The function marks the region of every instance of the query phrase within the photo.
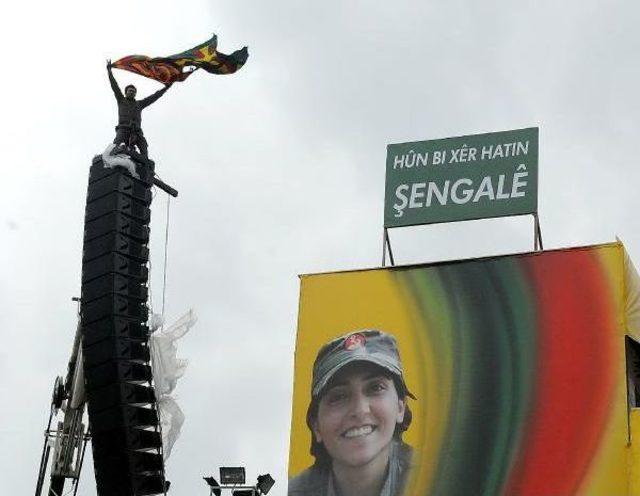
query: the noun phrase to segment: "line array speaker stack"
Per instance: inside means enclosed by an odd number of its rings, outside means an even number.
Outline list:
[[[123,167],[105,168],[100,156],[94,158],[90,171],[86,206],[82,269],[81,305],[82,344],[85,384],[98,496],[139,496],[165,493],[165,482],[162,443],[150,364],[147,296],[148,292],[148,247],[153,163],[136,167],[141,179],[133,178]]]

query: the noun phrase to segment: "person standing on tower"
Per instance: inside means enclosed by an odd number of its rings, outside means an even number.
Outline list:
[[[137,91],[136,87],[130,84],[126,86],[123,94],[114,77],[112,71],[112,63],[108,59],[107,64],[108,77],[118,105],[118,124],[116,127],[116,135],[113,141],[114,144],[118,145],[122,143],[136,145],[140,151],[141,155],[148,159],[148,144],[141,128],[141,111],[156,101],[171,87],[172,83],[167,84],[161,89],[141,100],[136,100],[135,98]]]

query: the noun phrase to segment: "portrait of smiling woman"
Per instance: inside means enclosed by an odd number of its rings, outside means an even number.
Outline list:
[[[360,330],[330,341],[321,348],[314,362],[310,402],[307,412],[307,424],[312,433],[311,454],[316,458],[313,465],[289,481],[288,496],[401,496],[411,464],[411,448],[402,441],[402,434],[411,424],[411,413],[406,398],[414,398],[406,386],[400,357],[395,339],[392,335],[376,330]]]

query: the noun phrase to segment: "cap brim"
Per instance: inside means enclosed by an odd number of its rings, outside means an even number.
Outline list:
[[[415,400],[417,398],[408,390],[401,371],[391,363],[374,355],[354,355],[354,356],[346,359],[328,371],[317,383],[312,391],[312,397],[314,398],[319,397],[322,392],[332,378],[343,368],[347,365],[357,362],[365,362],[372,363],[385,369],[395,376],[399,377],[405,390],[406,395]]]

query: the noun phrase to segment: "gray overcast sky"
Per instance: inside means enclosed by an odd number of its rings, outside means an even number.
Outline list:
[[[271,494],[285,494],[299,273],[377,266],[380,262],[385,153],[387,143],[540,126],[540,214],[546,248],[610,241],[620,235],[636,263],[640,262],[638,139],[639,3],[613,0],[525,1],[326,1],[150,0],[101,2],[32,0],[5,5],[0,23],[0,38],[6,54],[2,70],[2,193],[0,203],[0,393],[4,399],[0,436],[3,494],[26,494],[33,491],[54,376],[64,374],[77,318],[71,297],[79,295],[84,205],[88,170],[93,155],[102,151],[112,139],[117,109],[106,78],[105,61],[130,54],[167,55],[195,46],[216,31],[223,53],[249,45],[250,58],[240,73],[224,77],[198,73],[172,89],[144,114],[144,129],[160,175],[181,192],[171,204],[166,318],[171,322],[192,306],[200,320],[180,344],[180,355],[191,361],[176,393],[187,418],[167,468],[176,495],[208,494],[201,476],[216,473],[218,465],[246,464],[249,477],[269,471],[278,482]],[[441,260],[529,250],[533,239],[530,219],[517,218],[392,231],[397,263]],[[153,306],[159,311],[166,196],[158,193],[154,203],[152,258]],[[116,70],[120,84],[136,83],[142,96],[158,88],[159,84]],[[95,495],[91,458],[86,460],[79,495]]]

